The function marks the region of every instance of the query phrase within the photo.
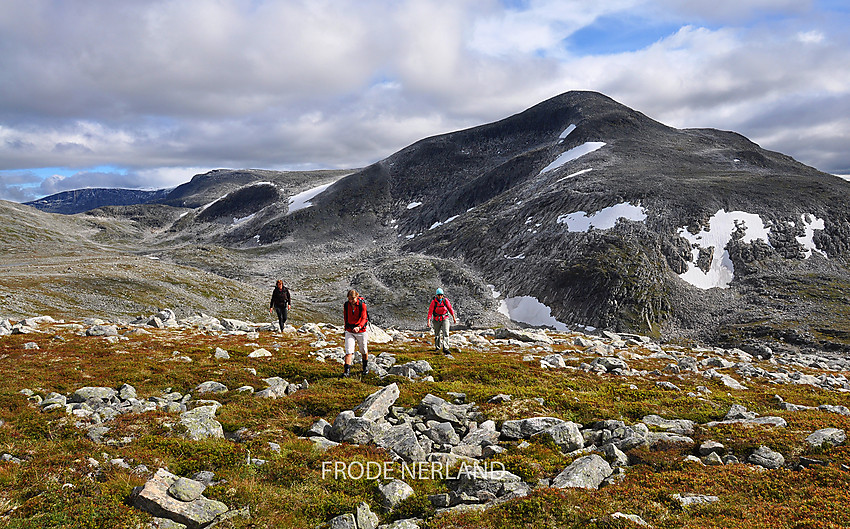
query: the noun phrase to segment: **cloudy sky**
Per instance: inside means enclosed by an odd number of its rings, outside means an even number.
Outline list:
[[[739,132],[761,145],[833,174],[850,174],[850,1],[842,0],[315,0],[3,0],[0,4],[0,199],[24,201],[65,190],[86,187],[163,188],[186,182],[195,174],[215,168],[309,169],[360,167],[381,159],[421,138],[498,120],[568,90],[597,90],[663,123],[678,127],[712,127]]]

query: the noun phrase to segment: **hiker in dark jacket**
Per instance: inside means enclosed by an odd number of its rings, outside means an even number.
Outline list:
[[[291,298],[289,290],[284,286],[282,278],[276,281],[276,286],[272,294],[269,310],[270,314],[274,310],[277,314],[281,333],[283,332],[286,321],[288,317],[288,311],[290,310]]]
[[[343,306],[344,318],[344,349],[345,353],[343,377],[349,377],[354,354],[355,342],[361,354],[362,360],[362,373],[364,377],[367,371],[368,339],[367,327],[368,321],[368,315],[365,300],[359,296],[358,292],[352,289],[347,292],[347,300]]]
[[[427,324],[430,328],[433,319],[433,325],[435,336],[435,349],[438,350],[442,349],[443,353],[449,354],[449,333],[450,325],[448,319],[450,315],[456,325],[458,323],[452,306],[449,300],[444,295],[442,288],[438,288],[435,295],[430,304],[427,317]]]

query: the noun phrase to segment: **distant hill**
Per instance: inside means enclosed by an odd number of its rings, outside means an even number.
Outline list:
[[[162,189],[149,191],[141,190],[113,188],[88,188],[62,192],[25,203],[25,204],[45,212],[64,214],[75,214],[106,206],[119,206],[141,204],[159,201],[167,196],[172,189]]]
[[[466,326],[532,325],[637,332],[667,339],[692,338],[723,344],[772,343],[774,348],[850,348],[850,223],[850,183],[759,146],[738,133],[711,129],[675,129],[596,92],[567,92],[493,123],[421,140],[368,167],[349,171],[283,172],[251,169],[214,171],[196,176],[153,203],[106,207],[87,213],[99,230],[94,240],[144,252],[154,249],[161,258],[266,290],[282,277],[297,298],[325,321],[337,320],[346,289],[354,287],[369,301],[370,316],[377,325],[421,326],[434,288],[443,286]]]

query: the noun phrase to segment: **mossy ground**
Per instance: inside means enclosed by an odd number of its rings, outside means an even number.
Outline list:
[[[232,527],[273,528],[313,528],[365,501],[378,513],[375,479],[335,479],[322,475],[324,463],[336,461],[389,461],[389,455],[376,447],[343,445],[321,453],[300,436],[320,417],[332,422],[340,411],[353,408],[383,383],[371,374],[364,379],[339,379],[340,364],[319,362],[310,356],[312,335],[260,333],[259,337],[207,334],[192,330],[156,330],[111,344],[102,338],[80,336],[58,326],[44,326],[45,333],[0,337],[3,380],[0,389],[0,451],[21,458],[23,463],[0,462],[0,525],[15,528],[76,527],[96,528],[135,527],[150,517],[128,505],[128,496],[149,477],[108,463],[122,457],[132,468],[143,463],[152,472],[163,466],[180,475],[211,469],[222,482],[204,493],[235,508],[250,506],[251,519],[229,521]],[[656,388],[656,378],[590,374],[576,369],[546,370],[522,357],[546,352],[506,345],[460,351],[451,359],[433,353],[429,336],[422,334],[405,344],[371,344],[370,353],[393,352],[400,362],[423,358],[433,365],[435,382],[415,382],[394,377],[402,392],[397,405],[414,407],[428,392],[445,398],[448,391],[465,392],[489,418],[500,421],[542,414],[587,424],[599,419],[620,419],[632,424],[648,414],[705,422],[721,419],[735,402],[761,414],[785,417],[788,428],[697,427],[694,441],[718,440],[742,460],[762,443],[782,452],[791,467],[803,455],[829,460],[829,465],[803,470],[766,471],[747,465],[708,467],[682,461],[695,447],[678,445],[629,452],[633,464],[622,483],[594,491],[542,489],[483,512],[430,517],[427,526],[436,529],[542,527],[547,528],[630,527],[629,522],[611,517],[616,511],[638,515],[656,528],[833,528],[850,526],[850,448],[810,449],[803,439],[813,430],[826,427],[850,429],[850,417],[818,411],[790,412],[777,410],[775,396],[802,405],[850,404],[848,395],[807,386],[766,384],[758,380],[745,381],[750,390],[731,390],[695,374],[663,377],[684,389],[681,393]],[[262,390],[262,378],[274,376],[293,382],[309,381],[311,387],[284,398],[268,400],[233,391],[213,397],[224,404],[216,416],[227,431],[247,428],[244,443],[221,440],[189,441],[178,438],[171,427],[177,416],[158,411],[115,418],[105,438],[119,443],[96,445],[63,412],[43,413],[27,401],[20,389],[68,394],[81,387],[133,385],[141,397],[158,396],[168,389],[186,394],[203,381],[216,380],[233,389],[246,384]],[[571,460],[550,445],[534,442],[524,450],[512,445],[498,460],[533,485],[560,472]],[[410,479],[416,495],[383,519],[432,514],[426,495],[447,491],[445,479]],[[632,369],[660,370],[670,361],[648,358],[648,352],[634,346],[626,355]],[[682,508],[671,495],[695,493],[719,496],[718,503]],[[565,353],[570,367],[592,358],[570,345],[559,344],[553,350]],[[250,359],[247,355],[259,346],[274,352],[271,358]],[[485,404],[488,398],[503,392],[514,397],[504,404]],[[700,398],[686,395],[702,384],[712,392]],[[216,346],[230,351],[230,360],[213,359]],[[193,359],[190,364],[170,361],[176,351]],[[248,456],[269,461],[263,466],[246,465]],[[328,329],[328,340],[340,344],[342,336]],[[24,349],[25,342],[38,342],[39,350]],[[280,452],[271,451],[268,442],[280,444]]]

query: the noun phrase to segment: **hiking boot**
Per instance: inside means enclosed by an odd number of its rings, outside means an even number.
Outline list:
[[[345,365],[344,366],[344,371],[341,376],[341,378],[349,378],[351,375],[351,371],[350,373],[351,366],[347,364]]]

